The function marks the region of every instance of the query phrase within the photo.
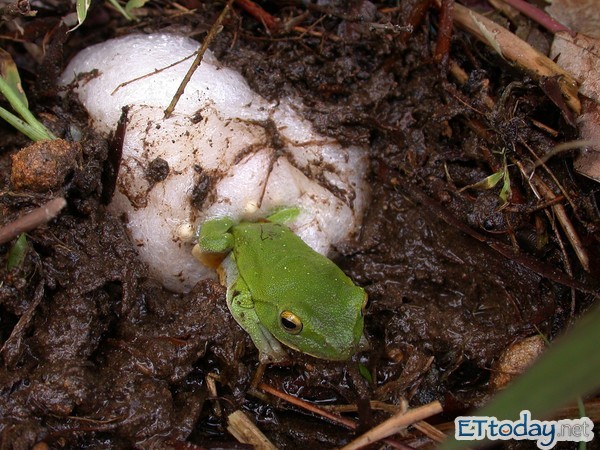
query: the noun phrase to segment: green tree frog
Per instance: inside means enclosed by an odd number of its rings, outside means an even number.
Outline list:
[[[356,285],[331,260],[315,251],[282,223],[296,216],[300,212],[295,208],[287,208],[265,219],[255,222],[235,222],[228,217],[209,220],[202,224],[199,231],[198,242],[192,253],[204,263],[216,254],[226,254],[217,269],[221,283],[227,288],[227,304],[234,318],[250,336],[258,349],[261,363],[286,361],[288,357],[279,342],[291,348],[319,358],[331,360],[346,360],[367,342],[363,336],[364,319],[363,315],[368,296],[364,290]]]

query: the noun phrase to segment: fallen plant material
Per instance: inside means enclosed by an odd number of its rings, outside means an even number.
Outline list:
[[[439,413],[442,411],[441,405],[438,401],[432,404],[428,405],[415,414],[414,412],[405,417],[409,410],[403,410],[397,413],[391,418],[384,423],[367,433],[368,436],[360,436],[355,442],[347,445],[356,445],[360,446],[350,448],[358,448],[369,443],[381,440],[394,448],[404,449],[404,445],[388,437],[405,428],[412,423],[411,420],[418,421]],[[257,387],[270,394],[280,398],[298,407],[340,424],[352,430],[356,430],[358,426],[354,421],[336,414],[332,414],[324,409],[277,390],[264,383],[260,383]],[[398,418],[403,415],[403,419]]]
[[[342,448],[342,450],[356,450],[406,429],[410,425],[420,422],[422,420],[438,414],[443,411],[442,405],[437,400],[428,404],[403,412],[397,414],[356,439]]]
[[[68,204],[64,198],[60,197],[51,200],[37,208],[27,213],[15,220],[7,224],[3,225],[0,229],[0,244],[8,242],[23,233],[28,232],[48,222],[57,216],[61,210]]]
[[[540,53],[528,44],[509,31],[487,18],[461,5],[456,4],[455,8],[454,19],[461,27],[469,31],[481,41],[494,48],[502,57],[538,78],[551,78],[555,77],[566,102],[573,112],[579,115],[581,108],[580,102],[577,95],[578,91],[578,85],[571,73],[559,66],[546,56]]]
[[[438,34],[434,56],[434,60],[438,63],[442,62],[446,62],[449,56],[450,44],[452,32],[454,6],[455,2],[454,0],[442,0]]]
[[[580,92],[582,96],[582,112],[577,121],[581,139],[588,142],[587,147],[581,151],[575,162],[575,168],[582,174],[600,182],[600,55],[600,41],[598,37],[594,38],[581,34],[574,36],[563,33],[557,33],[554,38],[551,50],[551,57],[555,58],[559,64],[572,73],[580,84]]]
[[[276,448],[340,448],[410,406],[416,409],[437,400],[444,405],[444,416],[418,422],[384,441],[398,448],[430,446],[452,432],[452,416],[463,415],[491,398],[492,370],[512,344],[540,332],[551,341],[597,301],[600,268],[597,184],[573,171],[574,148],[554,152],[557,146],[578,141],[577,108],[557,104],[565,93],[575,105],[575,89],[559,84],[566,76],[562,65],[522,68],[539,57],[534,53],[524,61],[507,56],[515,41],[506,37],[518,19],[549,43],[553,36],[514,11],[502,33],[455,3],[450,19],[471,21],[468,28],[455,27],[435,60],[441,11],[429,0],[409,0],[395,4],[376,2],[265,2],[253,17],[236,2],[209,46],[221,62],[243,73],[251,87],[272,102],[294,95],[308,106],[303,114],[319,131],[341,141],[366,146],[371,164],[372,199],[359,237],[338,247],[337,264],[369,293],[364,327],[370,348],[346,362],[325,362],[291,350],[287,366],[259,366],[257,351],[226,308],[225,290],[212,279],[199,284],[188,294],[172,294],[150,278],[126,232],[123,221],[106,210],[120,155],[109,151],[109,137],[94,135],[76,99],[58,96],[55,79],[75,53],[92,44],[126,33],[170,30],[203,41],[223,9],[223,2],[147,2],[139,21],[131,25],[104,2],[95,3],[83,26],[67,35],[60,23],[74,9],[69,2],[49,2],[38,16],[3,16],[16,23],[0,23],[1,44],[17,63],[33,114],[50,119],[57,136],[81,141],[81,159],[52,192],[16,191],[11,183],[12,159],[26,139],[0,123],[0,224],[6,237],[0,252],[0,448],[245,448],[227,430],[227,416],[241,409]],[[56,195],[69,202],[53,219],[37,219],[23,229],[21,219]],[[499,194],[503,181],[488,189],[464,189],[501,170],[507,172],[511,194],[503,208]],[[555,215],[558,204],[590,263],[587,273]],[[12,240],[26,229],[28,248],[21,263],[7,270]],[[597,419],[597,399],[584,399],[587,414]],[[406,426],[403,422],[369,437],[368,441]],[[500,43],[501,59],[481,31]],[[547,196],[531,188],[539,182],[548,188]],[[578,413],[570,408],[559,413],[571,419]],[[270,29],[261,15],[281,25]],[[285,401],[274,399],[275,392],[286,394]]]
[[[239,442],[252,445],[252,447],[258,450],[278,450],[242,411],[238,410],[228,416],[228,430]]]
[[[524,0],[500,0],[521,12],[528,17],[534,20],[552,33],[562,32],[566,32],[574,36],[574,32],[561,23],[546,14],[534,5]]]
[[[267,12],[259,5],[255,2],[251,0],[235,0],[236,5],[244,10],[253,17],[259,22],[265,26],[268,32],[275,32],[279,24],[278,19]]]
[[[490,384],[493,390],[497,390],[505,388],[511,381],[521,374],[534,363],[537,358],[542,354],[546,347],[546,343],[541,335],[535,335],[514,343],[502,354],[492,370],[492,375],[490,379]]]
[[[546,7],[546,11],[553,17],[561,23],[571,28],[579,33],[595,38],[600,38],[600,28],[598,25],[600,22],[600,10],[595,0],[554,0]]]

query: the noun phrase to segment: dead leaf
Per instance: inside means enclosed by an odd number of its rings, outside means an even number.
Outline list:
[[[556,34],[552,46],[550,56],[553,59],[558,58],[557,63],[564,69],[572,74],[580,85],[579,93],[588,97],[600,103],[600,40],[588,37],[580,34],[574,37],[566,33],[562,32]]]
[[[551,52],[551,57],[556,58],[558,64],[573,75],[580,85],[579,93],[581,94],[582,114],[578,117],[577,122],[581,140],[593,142],[589,149],[582,151],[575,161],[574,166],[578,172],[600,182],[600,40],[580,34],[574,37],[564,33],[556,33]]]
[[[559,22],[578,32],[594,38],[600,38],[600,9],[598,6],[598,0],[553,0],[551,5],[546,8],[546,12]]]

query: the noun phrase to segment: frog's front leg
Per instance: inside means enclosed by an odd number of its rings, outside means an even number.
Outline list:
[[[288,360],[288,356],[281,346],[279,342],[261,323],[256,312],[251,294],[247,285],[239,275],[236,263],[232,253],[230,253],[223,261],[219,267],[218,272],[221,283],[227,287],[227,304],[233,316],[238,323],[250,336],[255,345],[259,351],[259,358],[261,363],[279,363]]]
[[[198,238],[198,244],[202,252],[207,253],[223,253],[232,249],[234,245],[234,239],[230,231],[234,224],[233,220],[227,217],[205,221],[200,227]]]
[[[192,254],[203,264],[208,267],[217,268],[223,259],[224,254],[232,249],[234,245],[234,236],[229,232],[234,223],[231,218],[223,218],[208,220],[201,225],[198,234],[198,241],[192,250]]]

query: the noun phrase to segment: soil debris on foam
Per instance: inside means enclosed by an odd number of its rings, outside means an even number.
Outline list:
[[[514,246],[547,266],[563,268],[563,257],[545,216],[514,165],[510,166],[513,195],[509,206],[499,210],[498,190],[457,190],[480,181],[501,167],[503,157],[492,152],[508,148],[513,159],[523,157],[509,143],[518,141],[548,152],[556,142],[538,123],[558,130],[558,141],[576,138],[576,131],[566,123],[542,91],[462,33],[456,33],[451,55],[472,74],[466,86],[458,86],[430,57],[437,15],[432,11],[404,43],[392,28],[372,25],[407,23],[414,1],[395,9],[371,2],[354,2],[352,6],[272,9],[280,17],[305,17],[305,25],[315,24],[314,33],[289,32],[271,36],[241,9],[230,17],[210,47],[222,64],[240,71],[253,89],[269,101],[296,95],[307,106],[303,114],[318,131],[347,145],[358,144],[369,149],[371,197],[360,236],[337,246],[337,263],[370,294],[365,326],[371,348],[349,363],[328,363],[292,351],[292,365],[267,368],[262,382],[304,399],[326,404],[365,404],[366,399],[398,404],[404,396],[415,406],[437,398],[444,401],[450,414],[479,404],[490,395],[490,369],[511,344],[541,331],[551,338],[588,306],[589,298],[577,293],[573,312],[571,290],[500,254],[465,230]],[[12,42],[6,48],[18,59],[32,110],[45,116],[55,134],[69,139],[78,129],[83,138],[79,148],[51,153],[52,171],[30,179],[10,172],[29,155],[18,150],[28,143],[4,123],[0,124],[0,227],[56,196],[64,196],[69,203],[57,219],[27,234],[28,250],[22,265],[7,272],[5,260],[13,242],[0,245],[0,449],[30,448],[41,441],[53,448],[161,448],[187,441],[203,446],[236,444],[226,430],[225,415],[243,406],[278,448],[339,448],[351,438],[349,431],[247,393],[257,366],[257,354],[248,336],[238,327],[226,308],[223,288],[212,280],[203,281],[186,294],[172,294],[151,279],[127,234],[124,217],[113,215],[102,201],[107,163],[116,149],[87,126],[87,116],[72,98],[57,96],[55,80],[70,56],[93,43],[104,41],[128,24],[104,4],[97,4],[84,24],[69,37],[48,34],[45,71],[29,70],[41,63]],[[565,153],[546,162],[574,199],[585,243],[597,238],[592,182],[570,172],[572,155]],[[181,32],[208,29],[219,11],[219,3],[201,2],[194,16],[161,12],[149,2],[141,22],[150,30],[166,26]],[[512,93],[485,115],[479,113],[481,93],[498,99],[513,82]],[[29,23],[58,24],[63,11],[49,9],[44,17],[28,18]],[[208,374],[217,378],[218,406],[209,389]],[[373,374],[372,384],[359,374],[357,360]],[[598,255],[591,249],[592,275],[598,275]],[[372,411],[374,424],[388,416],[381,411]],[[28,27],[23,39],[35,40]],[[575,275],[581,270],[572,258]]]

